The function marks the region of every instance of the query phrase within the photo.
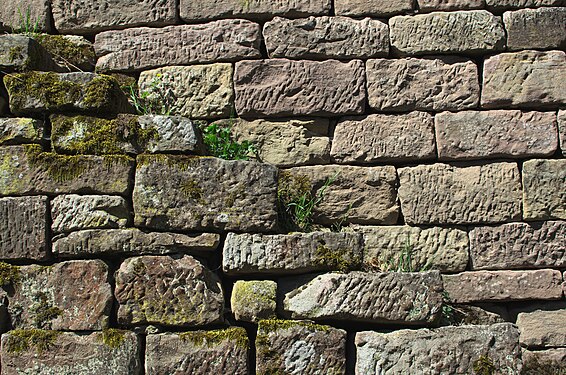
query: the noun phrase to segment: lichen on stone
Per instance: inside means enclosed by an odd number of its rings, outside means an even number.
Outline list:
[[[203,189],[199,186],[198,182],[193,179],[188,179],[183,182],[181,186],[181,190],[186,197],[195,201],[201,204],[205,204],[203,197]]]
[[[41,353],[48,349],[54,343],[61,332],[57,331],[44,330],[35,328],[33,329],[18,329],[10,331],[5,343],[7,352],[17,354],[35,347],[36,353]]]
[[[201,346],[212,347],[226,341],[230,341],[235,343],[238,348],[249,349],[249,340],[245,329],[240,327],[231,327],[226,329],[207,331],[201,331],[185,332],[178,335],[182,341],[189,342],[196,346]]]
[[[102,331],[99,339],[107,346],[113,349],[117,349],[124,343],[125,339],[125,334],[129,331],[112,328],[107,328]]]
[[[37,300],[30,308],[30,312],[33,317],[33,322],[36,328],[45,329],[51,329],[51,321],[61,315],[62,315],[63,311],[57,307],[50,304],[46,293],[42,292],[38,292],[33,298]]]
[[[18,266],[11,265],[4,262],[0,262],[0,286],[12,285],[20,280],[20,271]]]

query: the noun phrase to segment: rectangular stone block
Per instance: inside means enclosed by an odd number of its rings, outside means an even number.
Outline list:
[[[120,31],[108,31],[96,35],[95,48],[98,58],[96,71],[131,72],[155,68],[163,66],[181,65],[229,61],[262,57],[259,49],[261,34],[260,25],[244,20],[221,20],[204,24],[172,26],[161,28],[133,28]]]
[[[251,280],[249,281],[239,280],[234,283],[230,300],[231,310],[236,320],[250,322],[257,324],[261,319],[272,319],[276,318],[277,297],[277,282],[270,280]]]
[[[448,293],[450,301],[454,303],[499,302],[505,302],[531,300],[559,300],[562,296],[562,276],[560,271],[545,269],[544,270],[522,271],[481,271],[465,272],[453,275],[443,275],[444,290]]]
[[[388,16],[396,14],[401,14],[407,12],[412,11],[414,7],[414,2],[411,0],[392,0],[388,1],[376,0],[334,0],[335,14],[339,15],[355,17],[364,16],[375,16],[379,17]]]
[[[418,0],[419,10],[421,12],[443,11],[460,10],[467,10],[482,9],[485,4],[485,0]]]
[[[566,110],[560,110],[557,117],[560,143],[560,147],[563,156],[566,156]]]
[[[487,58],[484,63],[481,104],[482,108],[531,108],[536,109],[547,108],[556,109],[566,101],[566,90],[564,90],[562,82],[566,81],[566,53],[562,51],[522,51],[513,53],[504,53]]]
[[[30,143],[40,143],[43,136],[43,129],[44,125],[43,121],[30,118],[0,118],[0,145],[12,145]]]
[[[0,8],[0,30],[13,30],[17,32],[26,30],[20,30],[25,27],[26,20],[28,20],[28,26],[35,28],[37,27],[37,32],[44,31],[52,31],[51,19],[49,10],[50,2],[49,0],[10,0],[9,6],[7,5]]]
[[[38,196],[34,197],[6,198],[0,199],[0,259],[27,260],[45,260],[48,256],[47,247],[47,197],[43,196]]]
[[[522,353],[523,365],[523,372],[527,374],[534,374],[541,369],[541,365],[549,369],[554,370],[554,369],[559,371],[564,369],[564,363],[566,363],[566,347],[561,348],[555,348],[543,350],[535,350],[531,351],[524,348]]]
[[[534,7],[557,6],[565,6],[566,2],[563,0],[486,0],[487,7],[493,8],[497,10],[507,9],[528,8]]]
[[[488,111],[482,111],[444,112],[436,115],[435,119],[437,148],[440,160],[508,158],[527,158],[535,156],[549,156],[555,153],[558,143],[557,135],[556,114],[552,112],[525,112],[517,110],[492,110]]]
[[[138,156],[138,162],[133,197],[136,226],[164,230],[177,230],[252,231],[267,232],[275,229],[277,217],[277,169],[272,166],[255,162],[229,161],[209,157],[205,158],[165,155],[148,156]]]
[[[470,224],[503,222],[521,219],[521,187],[519,171],[515,163],[497,163],[477,165],[456,164],[452,165],[444,164],[423,165],[398,169],[400,184],[398,193],[402,211],[406,223],[412,225],[425,224]]]
[[[507,35],[507,46],[509,50],[538,49],[560,49],[566,47],[566,8],[560,7],[547,7],[549,8],[527,9],[522,9],[515,11],[511,11],[503,13],[503,19]]]
[[[430,114],[423,112],[414,112],[409,114],[393,115],[374,114],[363,117],[354,117],[342,118],[335,127],[331,153],[333,160],[339,163],[352,164],[368,164],[378,162],[397,162],[432,159],[436,157],[434,134],[434,123],[433,118]]]
[[[479,104],[480,90],[477,66],[472,60],[450,56],[449,57],[386,59],[367,60],[366,67],[368,98],[370,107],[380,111],[400,111],[423,110],[428,111],[459,110],[475,108]]]
[[[523,185],[523,216],[525,220],[566,219],[566,160],[562,159],[553,160],[537,159],[525,161],[522,169]]]
[[[362,114],[365,108],[365,75],[363,62],[359,60],[353,60],[347,63],[330,60],[320,62],[310,61],[294,61],[283,59],[271,59],[267,60],[237,62],[234,75],[234,83],[236,95],[235,105],[238,114],[243,117],[278,117],[304,115],[319,116],[329,116],[355,114]]]
[[[563,323],[566,322],[566,310],[546,311],[538,310],[533,312],[517,314],[517,323],[520,333],[520,342],[522,345],[532,349],[535,348],[561,347],[566,346],[566,325]]]
[[[48,53],[30,36],[18,34],[5,34],[0,36],[0,68],[3,73],[21,72],[28,70],[40,70],[45,71],[52,70],[56,70],[56,67]]]
[[[504,50],[505,45],[505,32],[501,19],[484,10],[469,11],[441,12],[411,16],[397,16],[389,19],[391,45],[393,50],[403,55],[420,55],[446,53],[484,54],[496,51]]]
[[[314,59],[326,59],[331,58],[348,60],[354,58],[386,57],[389,52],[389,30],[387,24],[380,21],[367,18],[360,20],[356,20],[346,17],[325,17],[313,17],[293,20],[277,17],[264,25],[263,33],[268,52],[270,57]]]

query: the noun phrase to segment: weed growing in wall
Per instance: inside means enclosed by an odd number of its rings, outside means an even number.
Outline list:
[[[170,85],[163,81],[163,78],[161,74],[157,74],[150,82],[148,89],[142,90],[141,91],[137,85],[130,85],[125,87],[125,88],[131,102],[139,115],[172,115],[173,107],[176,98]]]
[[[430,261],[426,264],[422,266],[418,265],[414,260],[414,246],[411,242],[408,234],[406,240],[401,250],[388,256],[384,259],[381,257],[373,257],[368,263],[369,270],[384,272],[423,272],[428,271],[433,267]]]
[[[29,4],[23,12],[21,7],[18,7],[17,10],[19,19],[19,23],[17,26],[11,25],[10,27],[13,33],[19,33],[24,34],[29,36],[33,36],[41,32],[41,21],[40,17],[34,18],[32,16],[31,7]]]
[[[249,160],[252,156],[257,154],[257,151],[255,147],[251,142],[247,141],[238,142],[233,139],[231,127],[227,125],[219,125],[215,123],[208,125],[201,126],[203,141],[210,155],[227,160]]]

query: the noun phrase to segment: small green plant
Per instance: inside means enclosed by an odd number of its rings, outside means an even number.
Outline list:
[[[442,297],[443,303],[442,301],[441,316],[442,320],[445,324],[452,325],[456,323],[455,308],[452,306],[450,297],[448,293],[449,292],[443,291],[442,293]]]
[[[249,160],[252,155],[256,155],[257,151],[255,147],[251,142],[247,141],[238,142],[233,139],[231,128],[229,125],[221,125],[215,123],[208,125],[202,125],[201,130],[204,143],[210,155],[227,160]]]
[[[481,375],[492,375],[495,373],[496,369],[491,358],[487,355],[483,355],[473,362],[473,368],[474,374]]]
[[[24,34],[29,36],[33,36],[41,32],[41,18],[39,17],[33,18],[32,15],[31,7],[29,4],[22,13],[22,7],[17,8],[19,23],[17,26],[11,25],[12,32]]]
[[[141,90],[136,84],[125,86],[125,91],[128,93],[130,101],[139,115],[171,115],[174,103],[176,98],[172,89],[168,83],[163,80],[163,74],[156,74],[156,76],[151,80],[147,89]]]

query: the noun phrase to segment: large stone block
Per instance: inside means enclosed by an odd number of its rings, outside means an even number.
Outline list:
[[[505,46],[505,32],[501,19],[484,10],[470,11],[440,12],[411,16],[397,16],[389,19],[391,45],[393,50],[403,55],[421,55],[443,53],[483,54],[503,50]]]
[[[366,68],[369,106],[380,111],[399,111],[422,110],[430,111],[459,110],[474,108],[479,104],[480,91],[477,67],[471,60],[452,56],[448,57],[385,59],[367,60]]]
[[[563,0],[486,0],[486,3],[489,8],[493,8],[497,10],[508,9],[526,8],[533,7],[558,6],[566,6],[566,2]]]
[[[276,318],[276,308],[277,282],[270,280],[257,280],[247,281],[239,280],[234,283],[231,298],[231,309],[236,320],[251,322],[256,323],[260,320],[265,319],[272,319]]]
[[[548,7],[550,8],[527,9],[523,9],[515,11],[505,12],[503,18],[507,34],[507,46],[509,50],[536,49],[550,49],[554,48],[559,49],[566,47],[566,34],[564,31],[566,28],[566,8],[560,7]]]
[[[47,197],[43,196],[35,197],[4,198],[0,199],[0,259],[33,260],[45,260],[48,256],[47,247]]]
[[[566,346],[566,326],[564,323],[566,320],[566,310],[546,311],[539,310],[529,313],[519,313],[517,319],[517,323],[520,333],[520,340],[521,344],[530,348],[553,347],[562,347]]]
[[[326,116],[357,114],[363,113],[366,99],[364,65],[361,60],[353,60],[347,63],[330,60],[320,62],[312,61],[294,61],[283,59],[271,59],[256,61],[244,61],[236,63],[234,78],[236,97],[235,105],[239,115],[245,117],[295,116],[299,115]]]
[[[515,269],[538,268],[566,268],[566,222],[562,221],[548,221],[546,222],[529,224],[525,223],[510,223],[494,227],[476,227],[469,232],[470,242],[471,263],[473,269]]]
[[[4,73],[19,72],[27,70],[48,70],[55,69],[55,65],[48,54],[40,46],[34,39],[26,35],[12,34],[0,35],[0,68]]]
[[[484,63],[481,104],[483,108],[531,108],[535,109],[548,108],[557,108],[566,101],[566,92],[563,88],[562,82],[566,81],[566,53],[562,51],[522,51],[513,53],[503,53],[486,59]]]
[[[336,15],[341,15],[354,17],[365,16],[376,16],[381,17],[408,12],[413,10],[414,6],[414,1],[410,0],[392,0],[388,1],[376,0],[335,0],[334,3],[335,11]]]
[[[312,17],[293,20],[277,17],[264,25],[263,33],[268,52],[270,57],[317,59],[335,58],[348,60],[354,58],[386,57],[389,52],[389,30],[386,23],[368,18],[361,20],[356,20],[346,17],[328,17]]]
[[[562,155],[566,156],[566,110],[560,110],[557,117],[558,121],[558,125],[560,144],[560,148],[562,152]]]
[[[43,121],[29,118],[0,118],[0,145],[10,145],[30,143],[40,143],[43,136],[43,129],[44,125]]]
[[[448,293],[450,301],[454,303],[497,302],[504,302],[530,300],[559,300],[562,296],[562,276],[560,271],[545,269],[544,270],[522,271],[476,271],[442,276],[445,291]]]
[[[566,160],[554,160],[537,159],[524,162],[522,171],[523,181],[523,216],[525,220],[566,219]]]
[[[436,133],[439,160],[476,159],[505,158],[527,158],[535,156],[548,156],[554,154],[558,145],[557,135],[556,114],[552,112],[524,112],[517,110],[493,110],[485,111],[443,112],[435,116]]]
[[[484,7],[485,0],[418,0],[419,10],[421,12],[443,11],[458,10],[467,10],[480,9]]]
[[[546,367],[542,367],[552,371],[554,370],[559,371],[565,369],[566,357],[566,348],[551,348],[553,349],[539,350],[535,350],[531,351],[523,348],[522,358],[523,360],[523,375],[539,375],[539,371],[541,370],[541,365]]]
[[[0,8],[0,30],[26,31],[26,26],[33,30],[27,30],[36,32],[45,31],[52,31],[50,10],[49,12],[50,0],[11,0],[9,4]]]
[[[180,156],[157,156],[138,156],[138,164],[133,195],[136,226],[165,230],[215,230],[259,231],[263,232],[275,230],[277,215],[277,168],[264,164],[242,161],[228,161],[211,157],[204,158]]]
[[[372,323],[402,325],[434,325],[440,315],[442,302],[442,282],[438,271],[432,272],[408,273],[372,273],[352,272],[347,274],[337,273],[329,273],[320,275],[311,280],[304,283],[294,282],[289,289],[284,282],[278,286],[284,291],[284,299],[282,305],[283,313],[294,319],[337,320],[343,320]]]
[[[340,119],[335,128],[331,152],[331,157],[339,163],[356,164],[362,164],[380,162],[397,162],[432,159],[436,157],[434,134],[434,123],[432,115],[423,112],[415,112],[405,115],[390,115],[376,114],[363,117],[352,117]]]
[[[126,259],[116,273],[116,284],[115,295],[119,305],[118,310],[118,322],[122,324],[134,325],[143,324],[157,324],[171,326],[201,326],[223,322],[224,298],[221,284],[217,276],[192,257],[185,255],[178,259],[166,256],[145,256]]]
[[[497,369],[486,373],[518,374],[521,368],[521,349],[518,342],[519,334],[516,327],[509,323],[502,323],[489,326],[473,326],[443,327],[435,329],[400,330],[389,333],[385,333],[366,331],[356,333],[355,343],[357,355],[355,375],[384,374],[433,374],[477,374],[482,365],[490,364],[488,368]]]
[[[129,72],[165,66],[240,60],[246,58],[257,58],[261,56],[259,48],[261,34],[260,25],[244,20],[221,20],[204,24],[172,26],[161,28],[134,28],[121,31],[108,31],[96,35],[95,48],[99,58],[97,62],[97,71],[108,71]]]

